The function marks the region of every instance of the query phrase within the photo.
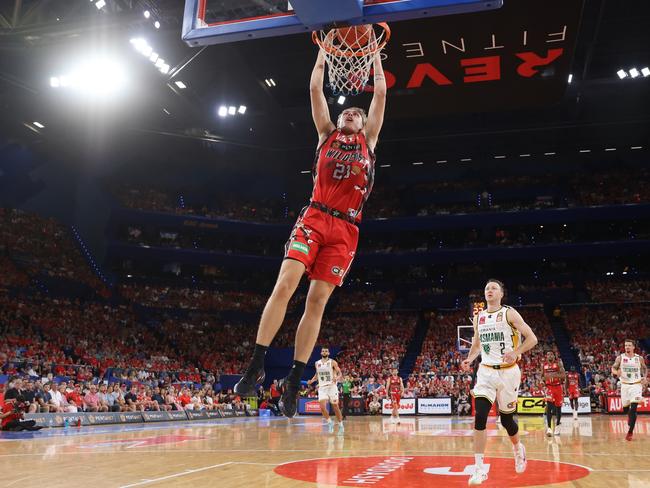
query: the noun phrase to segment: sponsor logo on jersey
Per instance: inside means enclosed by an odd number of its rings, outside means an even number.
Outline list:
[[[497,314],[496,321],[499,322],[503,320],[503,312],[500,312]]]
[[[310,251],[310,246],[301,242],[293,241],[290,247],[290,248],[294,250],[296,250],[305,254],[308,255]]]
[[[486,322],[486,318],[485,316],[481,316],[479,319],[479,324],[485,324]]]
[[[344,271],[343,270],[341,267],[335,266],[331,268],[332,275],[333,274],[337,276],[343,276]]]

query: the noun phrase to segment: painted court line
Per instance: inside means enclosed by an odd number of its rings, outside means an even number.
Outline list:
[[[183,476],[212,469],[229,465],[234,464],[231,462],[228,462],[196,469],[188,470],[178,473],[171,475],[166,476],[152,479],[145,479],[139,482],[134,483],[120,486],[120,488],[129,488],[154,483],[165,480]]]

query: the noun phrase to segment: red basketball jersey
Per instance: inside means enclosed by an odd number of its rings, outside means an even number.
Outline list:
[[[559,367],[558,363],[543,363],[543,370],[544,374],[551,373],[559,373]],[[545,382],[547,386],[557,386],[561,384],[560,379],[558,378],[552,378],[549,380],[545,378]]]
[[[568,386],[571,388],[578,388],[579,386],[579,374],[576,372],[568,372],[567,375]]]
[[[399,392],[401,391],[401,387],[400,378],[391,376],[389,380],[389,390],[391,393],[395,392]]]
[[[361,133],[345,135],[337,128],[317,150],[312,173],[314,184],[311,200],[322,204],[360,221],[362,209],[371,192],[374,180],[375,162],[375,154],[368,148],[365,136]]]

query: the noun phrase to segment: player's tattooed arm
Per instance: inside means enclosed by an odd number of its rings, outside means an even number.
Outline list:
[[[332,366],[335,373],[335,380],[337,383],[343,380],[343,377],[342,372],[337,362],[333,360],[332,362]]]
[[[612,366],[611,371],[614,376],[620,376],[621,372],[620,371],[621,357],[619,354],[616,359],[614,364]]]

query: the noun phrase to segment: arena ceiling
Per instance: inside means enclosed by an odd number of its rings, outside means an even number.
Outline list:
[[[220,45],[200,49],[187,47],[180,39],[183,3],[177,0],[107,0],[101,9],[87,0],[16,0],[0,5],[0,137],[12,140],[49,142],[86,151],[118,144],[120,135],[128,134],[129,142],[158,134],[163,141],[181,138],[201,139],[211,144],[275,150],[312,150],[314,142],[307,87],[315,50],[307,35]],[[457,158],[469,153],[487,155],[504,153],[504,146],[514,153],[583,146],[635,145],[650,139],[650,77],[618,78],[617,70],[642,69],[650,64],[650,6],[646,0],[547,1],[535,0],[538,10],[555,5],[559,10],[549,10],[537,42],[554,38],[567,17],[576,30],[565,46],[563,66],[543,72],[541,76],[556,79],[524,87],[517,78],[514,60],[523,49],[515,44],[527,28],[523,23],[506,31],[498,24],[478,27],[504,40],[500,82],[465,84],[459,62],[436,52],[423,59],[444,73],[454,85],[446,92],[426,78],[419,88],[411,86],[414,66],[395,66],[405,43],[420,43],[421,50],[454,36],[469,38],[483,19],[458,19],[458,25],[447,26],[436,18],[430,23],[394,25],[397,37],[385,66],[396,73],[381,143],[391,157],[420,158],[431,152],[432,145],[441,158]],[[130,81],[128,98],[107,103],[79,101],[72,94],[50,86],[50,79],[93,52],[119,59]],[[133,48],[132,38],[144,38],[171,67],[165,76]],[[220,118],[217,108],[246,106],[246,113]],[[369,94],[343,104],[368,105]],[[334,95],[329,98],[333,112],[342,108]],[[33,126],[36,120],[46,127]],[[483,44],[474,50],[484,52]]]

